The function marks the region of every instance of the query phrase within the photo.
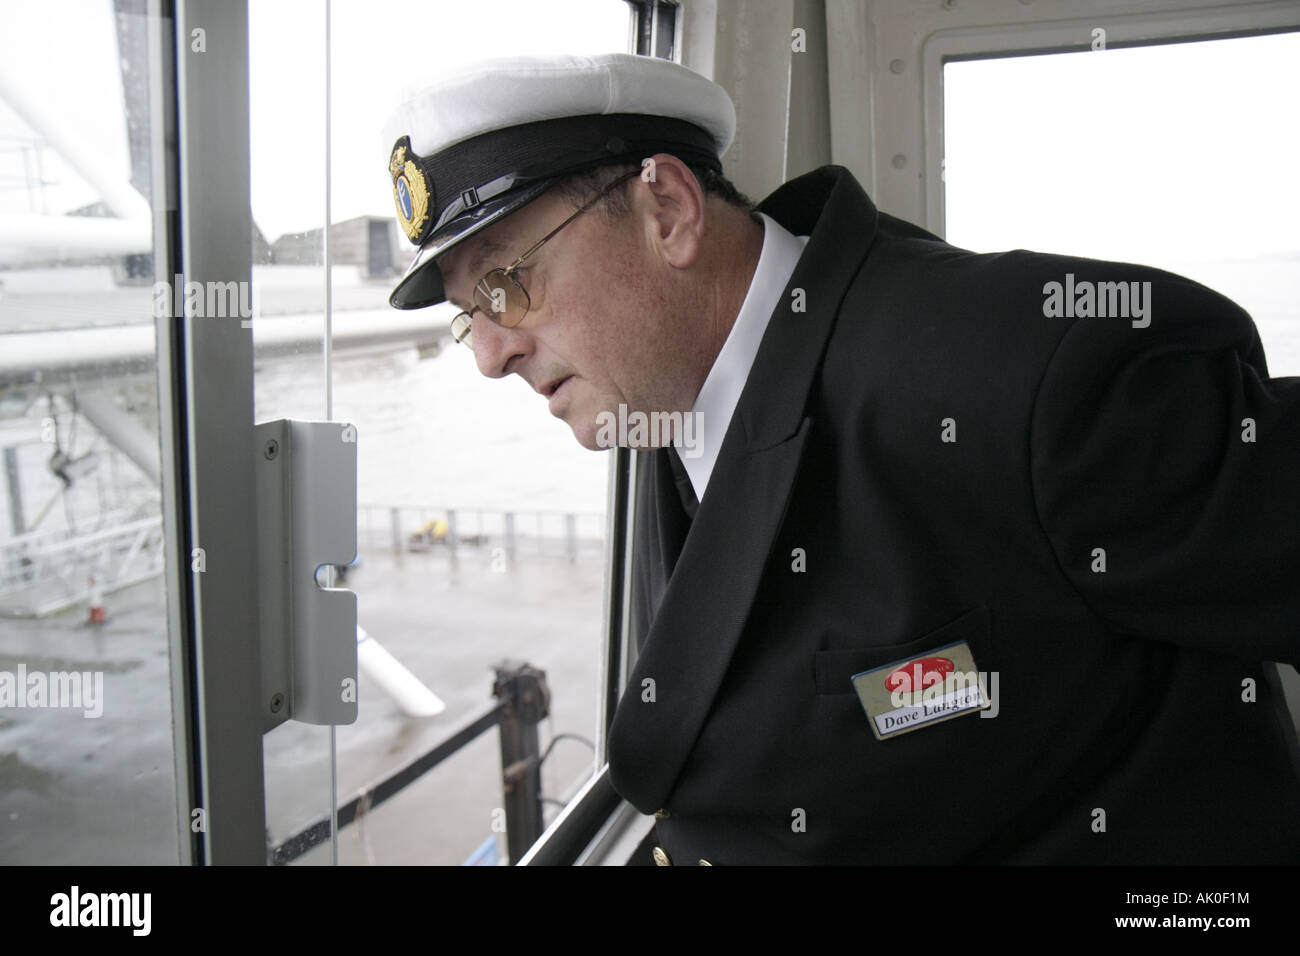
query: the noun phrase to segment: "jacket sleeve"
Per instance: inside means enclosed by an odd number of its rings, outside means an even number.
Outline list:
[[[1115,632],[1257,660],[1300,663],[1300,377],[1269,379],[1262,345],[1250,316],[1229,300],[1189,280],[1152,270],[1140,271],[1150,285],[1150,324],[1143,328],[1120,318],[1078,318],[1065,331],[1039,385],[1030,430],[1030,467],[1036,507],[1061,569],[1083,599]]]

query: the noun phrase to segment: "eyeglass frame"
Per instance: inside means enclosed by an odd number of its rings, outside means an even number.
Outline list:
[[[531,309],[531,297],[515,274],[521,264],[570,223],[609,194],[616,188],[640,174],[641,169],[634,169],[611,182],[594,197],[584,204],[504,269],[499,267],[488,270],[475,285],[472,296],[476,297],[485,284],[488,277],[497,272],[501,272],[504,278],[509,278],[524,296],[527,304],[519,318],[508,325],[496,315],[496,309],[486,309],[476,302],[472,309],[459,311],[451,320],[451,330],[453,338],[457,343],[466,344],[472,352],[472,317],[474,312],[482,312],[503,328],[514,328],[520,324]],[[457,335],[457,325],[464,323],[464,333]]]

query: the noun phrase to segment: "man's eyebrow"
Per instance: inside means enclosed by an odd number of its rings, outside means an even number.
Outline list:
[[[497,256],[506,249],[506,244],[498,239],[485,239],[479,246],[470,259],[467,268],[471,275],[477,276],[481,267],[492,257]]]

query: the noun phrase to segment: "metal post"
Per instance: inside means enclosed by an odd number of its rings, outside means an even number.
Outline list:
[[[391,538],[392,548],[395,555],[400,555],[402,546],[401,537],[400,512],[397,507],[390,508]]]
[[[493,694],[501,701],[500,742],[509,862],[516,863],[543,832],[540,750],[538,725],[549,713],[550,692],[543,671],[524,662],[504,660],[494,666],[495,676]]]
[[[4,449],[4,460],[9,496],[9,508],[12,532],[15,537],[24,533],[26,529],[24,519],[21,486],[17,457],[17,449],[11,446]]]
[[[83,393],[77,407],[80,413],[98,429],[110,443],[121,451],[156,485],[161,485],[161,469],[158,440],[153,436],[136,420],[118,406],[108,389]]]
[[[577,539],[576,516],[572,513],[567,513],[565,517],[566,551],[568,558],[571,563],[576,562],[577,556]]]
[[[186,755],[184,729],[198,758],[196,767],[178,767],[178,822],[181,839],[201,839],[201,863],[218,865],[262,863],[267,857],[261,683],[248,677],[260,668],[259,583],[255,493],[252,331],[234,319],[190,315],[156,318],[160,405],[177,405],[161,423],[169,565],[168,590],[179,606],[170,658],[187,668],[173,679],[173,700],[183,702],[186,717],[176,719],[177,755]],[[151,115],[178,117],[174,138],[168,136],[170,120],[153,125],[154,258],[163,279],[190,282],[251,282],[249,175],[249,23],[247,2],[219,3],[179,0],[149,5],[161,28],[153,41],[163,64],[175,64],[174,82],[164,66]],[[190,573],[189,556],[197,546],[209,555],[206,572]],[[191,830],[193,808],[205,809],[207,829],[197,836]],[[207,53],[189,53],[193,31],[203,29]]]
[[[459,541],[458,537],[456,513],[455,509],[448,509],[446,513],[446,543],[453,562],[457,561],[458,555],[458,547]]]
[[[506,512],[504,517],[505,525],[505,548],[508,561],[513,567],[516,557],[515,512]]]

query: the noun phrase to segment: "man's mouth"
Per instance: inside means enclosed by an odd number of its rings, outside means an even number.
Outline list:
[[[564,383],[573,376],[566,376],[558,378],[547,384],[540,390],[543,395],[549,399],[555,394]]]
[[[561,401],[564,393],[564,389],[573,376],[566,376],[546,386],[543,393],[548,397],[548,406],[552,415],[560,418],[557,406],[557,402]]]

